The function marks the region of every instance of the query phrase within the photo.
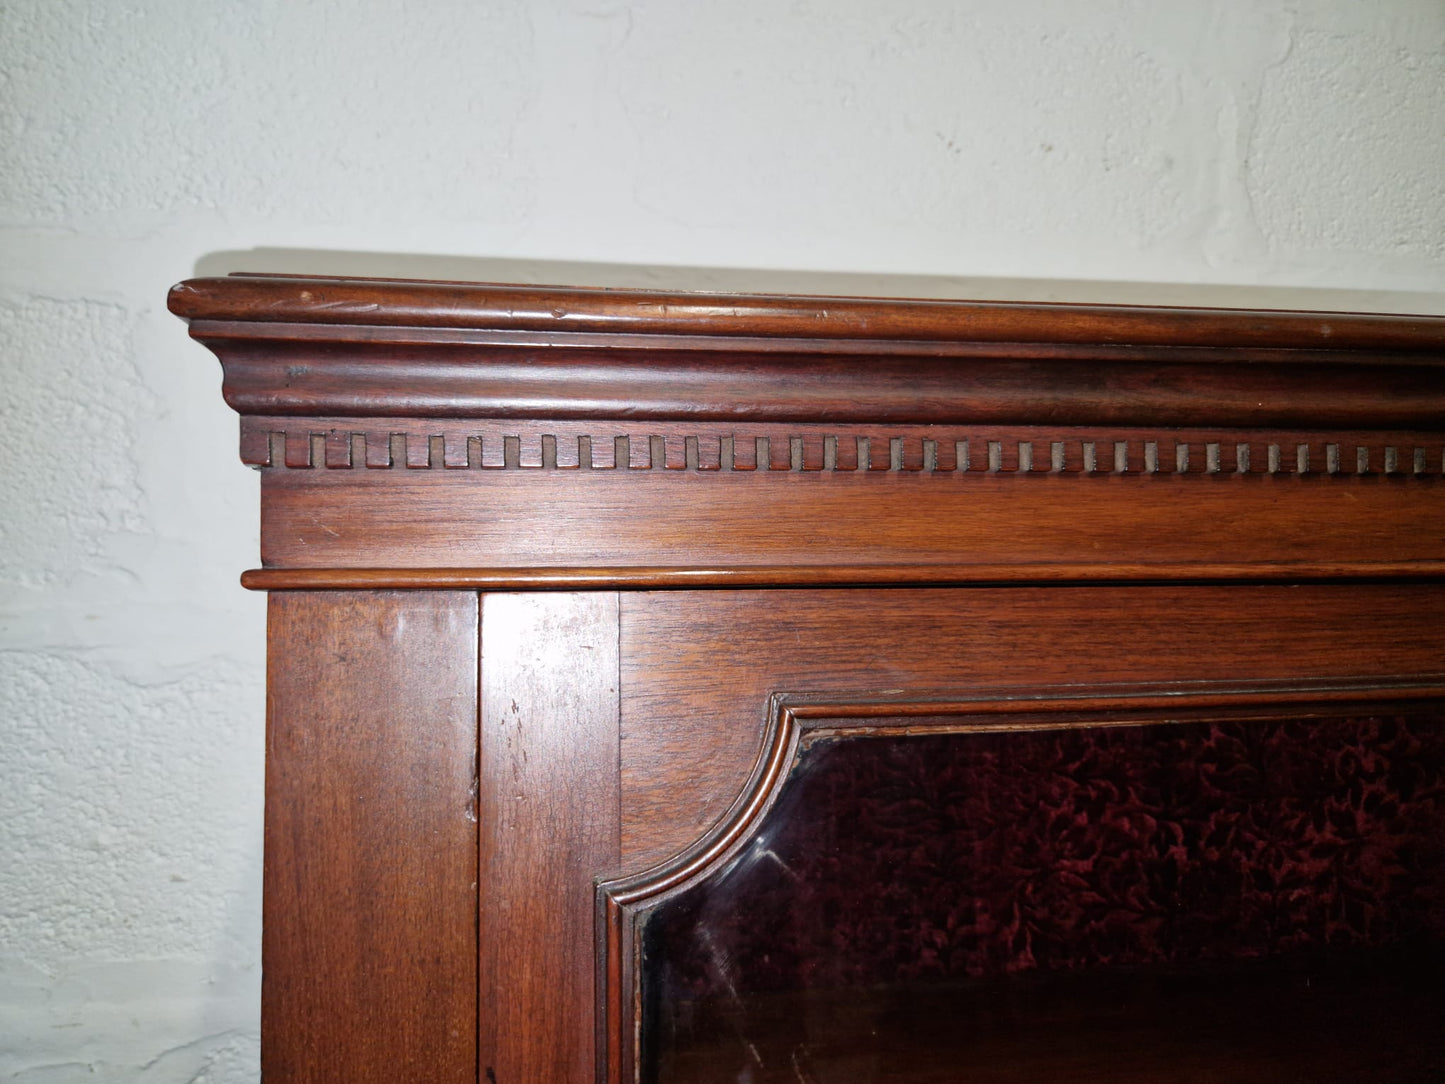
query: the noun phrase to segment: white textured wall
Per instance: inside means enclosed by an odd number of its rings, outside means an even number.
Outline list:
[[[255,1078],[259,919],[263,601],[235,585],[256,551],[256,481],[236,460],[234,419],[221,403],[217,367],[164,310],[165,287],[187,274],[245,268],[989,296],[1142,299],[1445,311],[1445,5],[1438,0],[810,0],[384,3],[331,0],[0,0],[0,737],[0,1081],[247,1082]]]

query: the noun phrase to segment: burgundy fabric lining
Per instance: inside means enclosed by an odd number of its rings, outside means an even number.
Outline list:
[[[648,919],[644,938],[649,997],[707,997],[729,989],[750,992],[976,978],[1045,971],[1192,967],[1285,954],[1348,951],[1445,941],[1445,716],[1220,722],[910,737],[845,737],[821,741],[805,752],[757,838],[725,871],[664,905]]]

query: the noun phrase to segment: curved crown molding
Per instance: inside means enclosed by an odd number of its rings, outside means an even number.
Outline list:
[[[239,276],[185,281],[172,289],[169,304],[225,365],[225,398],[242,415],[341,417],[526,418],[745,423],[959,424],[1353,428],[1435,431],[1445,427],[1445,317],[676,293],[477,284]]]

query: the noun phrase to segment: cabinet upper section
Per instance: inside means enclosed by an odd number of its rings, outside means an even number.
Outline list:
[[[1185,309],[689,294],[343,279],[238,277],[181,283],[169,305],[223,361],[225,398],[241,415],[242,460],[263,470],[262,570],[247,577],[254,586],[418,586],[629,587],[1445,577],[1445,318]]]

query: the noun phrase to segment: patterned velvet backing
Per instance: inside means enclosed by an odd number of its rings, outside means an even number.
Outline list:
[[[688,1041],[692,1021],[723,1013],[745,1031],[749,1005],[791,992],[979,986],[1046,974],[1197,974],[1270,961],[1356,959],[1377,951],[1433,954],[1445,940],[1445,717],[1409,717],[1217,722],[916,736],[825,738],[805,750],[759,835],[725,870],[654,911],[644,929],[644,1027],[654,1067],[663,1048]]]

